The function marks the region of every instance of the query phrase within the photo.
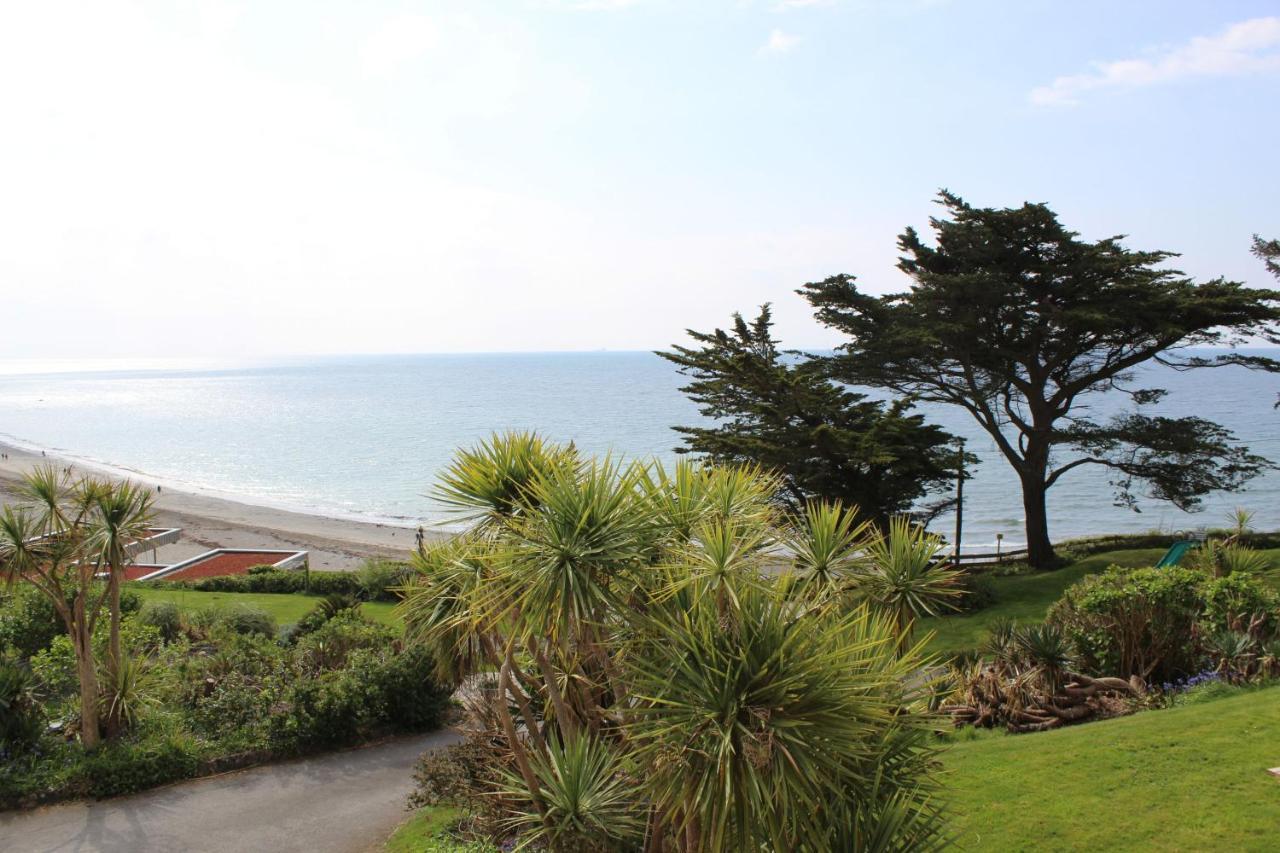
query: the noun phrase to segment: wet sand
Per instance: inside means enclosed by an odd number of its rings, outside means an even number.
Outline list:
[[[156,525],[184,529],[180,542],[158,549],[157,558],[162,562],[174,562],[216,547],[308,550],[312,569],[353,569],[370,557],[404,558],[414,547],[416,528],[321,516],[256,505],[164,487],[157,497]],[[40,464],[52,464],[78,474],[105,476],[99,471],[80,467],[71,461],[19,449],[0,443],[0,449],[10,457],[0,461],[0,504],[14,502],[13,486],[23,473]],[[428,529],[428,537],[437,538],[446,534]],[[137,480],[147,485],[144,477]]]

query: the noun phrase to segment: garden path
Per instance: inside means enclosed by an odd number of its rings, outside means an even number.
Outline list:
[[[379,848],[382,842],[407,815],[404,802],[412,787],[411,771],[420,753],[458,740],[451,731],[397,739],[377,745],[209,777],[112,800],[53,805],[26,812],[0,813],[0,849],[9,853],[165,853],[179,851],[228,853],[234,851],[355,853]]]

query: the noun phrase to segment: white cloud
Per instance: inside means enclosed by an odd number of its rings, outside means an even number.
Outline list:
[[[773,29],[766,43],[760,48],[759,53],[784,54],[789,52],[797,46],[801,40],[800,36],[789,34],[779,29]]]
[[[1035,88],[1028,95],[1032,103],[1040,105],[1074,104],[1086,92],[1103,89],[1130,89],[1160,84],[1187,78],[1213,76],[1241,76],[1280,70],[1280,16],[1253,19],[1234,24],[1218,35],[1195,37],[1184,45],[1155,52],[1150,56],[1095,63],[1092,72],[1058,77],[1049,85]]]

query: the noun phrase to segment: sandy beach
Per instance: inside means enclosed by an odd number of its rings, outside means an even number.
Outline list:
[[[163,527],[181,527],[183,532],[180,542],[160,548],[156,557],[163,562],[175,562],[216,547],[308,550],[311,568],[323,570],[353,569],[370,557],[402,558],[414,547],[415,529],[289,511],[166,488],[157,497],[156,524]],[[71,469],[72,473],[103,473],[78,467],[75,463],[51,455],[47,457],[0,443],[0,448],[9,458],[0,462],[0,505],[14,500],[13,486],[22,474],[37,465],[50,463]],[[444,535],[428,530],[428,536]]]

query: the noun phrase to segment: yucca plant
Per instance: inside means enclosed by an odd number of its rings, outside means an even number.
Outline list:
[[[149,489],[126,482],[110,484],[90,480],[81,482],[79,500],[90,508],[88,528],[84,543],[85,558],[93,561],[98,570],[106,569],[109,601],[109,634],[107,662],[111,680],[116,680],[116,668],[123,665],[120,629],[121,625],[120,598],[126,566],[130,563],[142,540],[146,537],[153,518],[154,493]],[[110,702],[105,722],[109,734],[114,734],[130,723],[115,712],[124,706]]]
[[[1057,625],[1045,623],[1032,625],[1016,630],[1013,635],[1013,645],[1022,669],[1022,677],[1031,680],[1045,693],[1052,695],[1062,687],[1072,664],[1073,656],[1071,645],[1063,630]]]
[[[112,665],[104,669],[100,676],[104,689],[102,697],[103,712],[106,719],[118,720],[121,732],[134,727],[145,710],[157,704],[156,687],[157,682],[155,673],[143,659],[128,655],[124,655]]]
[[[636,704],[628,730],[656,811],[658,830],[676,839],[681,850],[830,849],[839,822],[852,818],[843,806],[852,791],[870,789],[875,761],[891,731],[901,726],[923,726],[922,717],[900,717],[907,677],[922,663],[916,649],[900,656],[890,620],[875,616],[866,607],[803,614],[776,588],[744,584],[727,615],[708,590],[691,587],[635,619],[636,638],[628,656]]]
[[[477,521],[467,535],[421,552],[400,606],[410,640],[429,644],[440,671],[463,685],[474,743],[487,745],[503,785],[492,793],[526,846],[579,850],[634,849],[642,839],[649,850],[832,849],[846,838],[914,837],[926,846],[931,747],[919,676],[920,652],[895,634],[896,619],[874,604],[830,597],[838,606],[816,606],[795,584],[796,577],[845,576],[864,529],[848,511],[818,507],[795,569],[779,579],[774,570],[787,562],[776,496],[778,481],[756,469],[642,465],[579,458],[570,450],[508,434],[462,454],[446,476],[447,501]],[[904,818],[890,805],[899,797],[910,805]]]
[[[521,840],[514,850],[545,849],[554,853],[602,853],[636,849],[644,834],[644,807],[637,782],[626,770],[626,756],[610,743],[586,736],[573,736],[566,739],[552,739],[545,753],[536,755],[531,764],[541,790],[542,810],[529,806],[522,808],[508,820],[507,825]],[[520,775],[506,773],[497,793],[518,802],[527,800],[528,792]]]
[[[41,708],[36,696],[36,680],[27,667],[15,660],[0,656],[0,752],[11,755],[23,752],[37,743],[44,726]]]
[[[402,598],[395,611],[403,619],[407,639],[425,644],[431,649],[437,677],[445,684],[459,684],[482,668],[486,660],[495,657],[492,623],[484,618],[481,603],[486,583],[494,576],[497,556],[494,536],[455,536],[414,553],[411,563],[414,574],[407,585],[398,590]]]
[[[886,531],[870,540],[866,547],[868,558],[858,575],[855,585],[856,592],[873,605],[891,614],[901,649],[909,647],[915,621],[924,616],[934,616],[944,611],[961,593],[958,583],[959,571],[942,559],[944,542],[903,515],[890,520]]]
[[[437,500],[454,511],[458,520],[478,522],[482,527],[500,524],[529,510],[531,500],[530,489],[537,480],[557,469],[576,465],[577,455],[573,448],[553,445],[534,433],[508,432],[481,442],[474,448],[460,451],[442,474],[434,495]]]
[[[856,508],[846,509],[837,503],[812,502],[806,505],[803,515],[787,536],[786,543],[791,555],[791,564],[798,581],[810,597],[822,597],[846,585],[866,558],[864,551],[875,530],[869,521],[858,521]]]
[[[149,518],[151,499],[146,490],[124,483],[115,484],[91,478],[74,479],[62,469],[45,465],[25,475],[17,490],[23,505],[5,506],[0,515],[0,578],[9,583],[30,583],[51,603],[72,642],[80,688],[81,738],[86,748],[96,748],[101,738],[99,669],[93,642],[95,627],[104,608],[116,628],[109,639],[108,670],[114,679],[115,673],[109,662],[124,659],[119,647],[119,576]],[[106,566],[116,581],[100,592],[95,583],[95,576]],[[119,734],[119,718],[108,716],[107,735]]]

